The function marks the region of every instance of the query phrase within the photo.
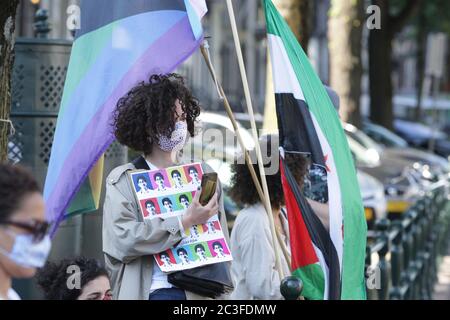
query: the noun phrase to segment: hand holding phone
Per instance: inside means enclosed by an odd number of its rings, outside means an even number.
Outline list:
[[[218,200],[218,196],[216,192],[217,182],[217,173],[206,173],[208,174],[203,174],[201,186],[201,192],[197,191],[191,204],[188,208],[183,216],[182,220],[183,228],[187,229],[194,225],[206,223],[212,216],[218,213],[219,209]]]

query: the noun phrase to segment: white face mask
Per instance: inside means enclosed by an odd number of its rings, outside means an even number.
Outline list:
[[[158,144],[161,149],[166,152],[177,151],[181,150],[184,146],[187,136],[188,129],[187,128],[187,123],[184,121],[179,121],[175,123],[175,128],[170,137],[162,135],[159,138]]]
[[[39,242],[33,242],[33,236],[28,234],[19,234],[15,236],[15,240],[11,252],[9,252],[0,247],[0,253],[6,256],[15,263],[20,266],[28,268],[39,268],[44,266],[51,249],[51,241],[49,236],[47,235]]]

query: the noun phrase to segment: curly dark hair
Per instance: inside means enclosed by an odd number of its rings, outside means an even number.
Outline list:
[[[6,221],[15,211],[19,209],[23,199],[31,193],[42,192],[36,180],[28,169],[18,165],[12,165],[4,163],[0,163],[0,221]]]
[[[76,300],[81,294],[84,286],[91,281],[101,276],[109,277],[108,273],[104,267],[100,265],[98,261],[94,259],[90,259],[83,257],[75,257],[77,258],[64,259],[57,263],[47,262],[43,268],[39,270],[36,276],[38,285],[41,287],[47,300]],[[70,272],[69,266],[77,266],[81,271],[80,289],[75,288],[71,289],[68,288],[67,283],[68,278],[74,274]]]
[[[239,161],[231,166],[231,170],[233,175],[231,181],[231,187],[229,191],[230,197],[238,204],[243,206],[257,204],[260,200],[258,193],[247,165],[243,161]],[[271,206],[274,208],[279,208],[285,205],[284,195],[281,180],[280,170],[278,170],[276,174],[266,175],[266,179],[269,193]],[[302,188],[304,176],[306,175],[308,164],[308,160],[303,155],[286,153],[285,158],[285,162],[291,171],[295,179],[298,183]],[[278,160],[274,155],[270,149],[271,144],[269,143],[267,149],[268,154],[270,157],[270,161],[263,166],[268,169],[271,165],[271,161]],[[253,167],[257,174],[258,180],[261,184],[258,165],[254,162]],[[270,137],[267,139],[274,139],[274,137]],[[278,153],[278,149],[273,151]]]
[[[148,82],[142,82],[133,88],[123,97],[118,101],[113,118],[113,125],[115,136],[120,143],[147,155],[151,153],[152,147],[161,135],[170,136],[175,127],[176,120],[174,116],[176,108],[175,104],[177,100],[180,102],[186,120],[189,133],[192,138],[195,134],[195,122],[200,113],[200,109],[199,102],[185,85],[183,78],[179,75],[174,73],[165,75],[152,75]]]

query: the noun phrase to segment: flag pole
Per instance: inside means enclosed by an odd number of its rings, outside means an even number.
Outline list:
[[[275,253],[276,265],[280,278],[280,280],[285,277],[281,268],[280,257],[277,245],[276,246],[277,241],[275,228],[270,201],[267,183],[263,164],[261,152],[253,109],[247,77],[241,48],[239,38],[233,6],[231,0],[226,1],[234,41],[238,62],[242,80],[248,113],[250,117],[250,121],[252,129],[252,134],[255,141],[255,148],[264,196],[264,205],[268,214],[272,238],[273,248]]]
[[[245,146],[238,125],[228,100],[223,89],[223,88],[216,77],[207,49],[207,45],[202,44],[200,48],[205,61],[213,79],[216,85],[220,95],[223,100],[226,112],[231,122],[239,143],[247,165],[261,201],[264,203],[264,194],[261,186],[259,182],[255,171],[249,154],[249,150]]]
[[[225,110],[231,122],[239,143],[246,162],[248,168],[255,186],[257,190],[261,203],[265,204],[265,199],[263,191],[250,157],[249,152],[244,143],[236,120],[231,107],[222,86],[218,80],[209,54],[207,40],[205,40],[200,49],[210,73],[213,80],[220,96],[223,99]],[[282,251],[290,268],[291,260],[287,248],[285,244],[282,240],[281,236],[279,232],[277,232],[277,237],[281,247]]]

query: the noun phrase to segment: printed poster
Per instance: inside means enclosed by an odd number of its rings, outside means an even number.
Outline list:
[[[144,219],[156,219],[182,215],[190,204],[201,183],[203,172],[200,162],[163,169],[144,171],[132,171],[130,175],[135,194],[140,205],[140,211]],[[232,260],[231,253],[224,237],[217,214],[204,224],[195,225],[186,231],[187,236],[175,247],[155,255],[155,259],[163,272],[170,272],[188,269],[210,264]]]

